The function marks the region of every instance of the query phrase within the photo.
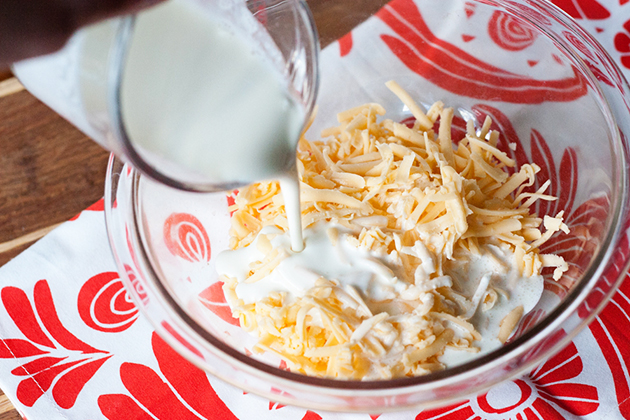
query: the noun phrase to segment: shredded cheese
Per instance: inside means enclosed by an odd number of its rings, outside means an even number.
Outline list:
[[[368,103],[337,114],[339,125],[324,130],[320,141],[300,140],[297,153],[301,190],[302,219],[305,230],[320,222],[333,222],[349,231],[345,240],[357,247],[385,256],[412,279],[396,300],[400,310],[397,314],[375,311],[352,285],[344,287],[335,280],[320,278],[312,289],[290,301],[281,293],[273,293],[257,302],[246,305],[235,296],[236,279],[223,277],[226,298],[244,328],[260,337],[255,351],[267,351],[283,359],[291,369],[311,375],[348,379],[383,378],[424,374],[443,368],[438,358],[447,347],[472,352],[480,351],[473,343],[481,337],[469,320],[477,310],[490,311],[499,299],[507,299],[506,292],[490,286],[490,275],[484,276],[470,301],[452,291],[452,281],[443,268],[459,252],[476,255],[487,254],[501,265],[506,265],[493,252],[493,247],[507,249],[516,259],[520,273],[525,277],[539,275],[543,268],[552,267],[556,281],[569,265],[558,255],[540,254],[539,249],[556,231],[568,232],[561,213],[541,219],[530,211],[535,200],[553,200],[546,192],[549,182],[534,192],[525,192],[541,169],[532,163],[524,165],[511,175],[506,170],[517,163],[497,147],[499,133],[491,130],[492,121],[488,116],[479,130],[468,120],[466,138],[454,146],[451,136],[451,124],[454,112],[438,101],[426,112],[394,81],[386,84],[405,104],[416,119],[412,127],[389,120],[377,121],[386,111],[380,104]],[[240,190],[233,207],[230,247],[235,250],[252,243],[262,228],[271,225],[286,231],[288,224],[278,181],[256,183]],[[279,264],[287,255],[272,249],[263,239],[256,246],[267,256],[252,267],[247,283],[259,281]],[[498,340],[505,342],[523,315],[523,306],[515,308],[502,320]],[[343,235],[337,228],[328,228],[327,234],[333,247]],[[439,124],[438,134],[432,129],[437,120]],[[393,273],[383,272],[384,279]]]

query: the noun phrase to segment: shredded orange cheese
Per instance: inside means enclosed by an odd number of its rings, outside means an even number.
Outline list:
[[[457,255],[490,253],[488,245],[500,246],[517,256],[520,273],[525,277],[538,276],[544,267],[553,267],[556,281],[569,266],[560,256],[540,254],[539,248],[557,231],[568,231],[562,212],[542,218],[530,211],[536,200],[556,200],[545,193],[550,183],[533,192],[526,192],[540,170],[536,164],[525,164],[511,175],[505,170],[517,164],[497,147],[498,133],[490,130],[491,121],[488,117],[477,131],[470,120],[466,137],[456,145],[450,140],[453,110],[438,102],[425,113],[394,81],[386,85],[407,105],[416,119],[412,127],[381,117],[386,113],[381,105],[370,103],[339,113],[337,126],[324,130],[320,141],[300,140],[297,153],[301,190],[302,221],[305,229],[321,221],[334,222],[352,232],[345,238],[352,244],[386,257],[415,279],[400,299],[400,314],[375,313],[354,288],[341,286],[334,280],[320,278],[308,293],[288,303],[282,293],[274,293],[258,302],[245,305],[235,295],[236,279],[223,278],[227,298],[243,328],[260,337],[255,350],[271,352],[286,361],[291,369],[311,375],[349,379],[386,378],[424,374],[444,367],[437,359],[446,347],[475,352],[479,334],[469,321],[463,297],[452,291],[450,280],[443,270]],[[250,245],[264,226],[272,225],[286,231],[288,225],[278,182],[262,182],[243,188],[236,197],[233,212],[230,245],[235,250]],[[270,249],[265,260],[252,269],[248,282],[253,282],[273,269],[285,256]],[[504,291],[489,287],[474,298],[484,311],[491,308]],[[505,342],[523,314],[522,306],[502,322],[499,339]],[[333,244],[341,235],[335,228],[326,232]],[[438,119],[440,124],[437,134],[432,128]]]

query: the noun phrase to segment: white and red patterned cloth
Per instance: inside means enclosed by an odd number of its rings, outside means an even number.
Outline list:
[[[442,409],[383,414],[340,414],[310,411],[281,405],[241,391],[203,373],[173,351],[152,329],[129,299],[118,276],[107,241],[101,200],[57,229],[0,269],[0,386],[27,420],[60,419],[158,420],[197,419],[286,419],[305,420],[328,419],[505,419],[630,418],[630,278],[626,281],[600,316],[562,351],[521,378],[501,384],[485,394]],[[556,4],[576,19],[599,40],[626,73],[630,77],[630,7],[629,0],[554,0]],[[364,25],[323,52],[323,61],[343,66],[354,60],[353,52],[367,41],[391,43],[390,48],[395,51],[395,37],[379,37]],[[499,14],[488,28],[488,34],[500,48],[522,51],[534,41],[527,33],[501,34],[505,24]],[[204,298],[213,311],[229,322],[229,312],[218,288],[213,287]],[[580,88],[572,80],[562,80],[562,92],[570,97]],[[536,102],[536,85],[525,94]],[[371,19],[380,19],[387,24],[387,13]],[[394,0],[412,6],[411,0]],[[473,40],[462,33],[462,42]],[[207,235],[201,234],[198,239],[207,241]],[[456,93],[457,86],[450,83],[451,90]],[[465,12],[474,15],[474,6]]]

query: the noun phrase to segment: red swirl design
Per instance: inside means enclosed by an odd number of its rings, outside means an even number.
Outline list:
[[[163,230],[165,243],[172,254],[180,257],[192,262],[206,262],[210,260],[211,250],[209,239],[205,229],[199,220],[191,214],[185,213],[173,213],[166,219]]]
[[[138,316],[138,310],[127,293],[117,272],[103,272],[89,279],[82,287],[78,296],[78,312],[85,324],[98,331],[114,333],[124,331],[134,323]]]
[[[492,40],[500,47],[509,51],[519,51],[525,49],[533,44],[537,37],[537,33],[512,16],[500,11],[495,11],[491,17],[488,24],[488,32]]]

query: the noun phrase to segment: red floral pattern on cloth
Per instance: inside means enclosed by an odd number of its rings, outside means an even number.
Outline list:
[[[478,59],[458,47],[436,37],[427,25],[413,0],[397,0],[390,3],[378,12],[377,16],[399,36],[384,34],[380,38],[409,69],[442,88],[460,95],[479,99],[532,104],[550,100],[559,101],[572,101],[586,94],[587,88],[582,76],[574,70],[574,77],[557,80],[537,80],[503,70]]]
[[[316,413],[311,411],[307,411],[307,412],[302,419],[303,420],[320,420],[323,418],[318,414]]]
[[[574,382],[575,378],[583,371],[583,363],[574,344],[570,344],[563,350],[543,364],[529,373],[526,377],[502,384],[489,392],[472,399],[435,410],[426,410],[417,415],[416,420],[475,419],[482,420],[506,419],[531,420],[558,420],[567,418],[567,413],[577,416],[584,416],[595,412],[599,405],[597,389],[593,386]],[[501,392],[500,398],[495,394]]]
[[[614,45],[617,52],[621,53],[620,61],[623,66],[630,69],[630,19],[623,24],[623,31],[618,32],[615,36],[614,41]]]
[[[10,317],[27,339],[14,338],[1,340],[3,345],[0,349],[0,358],[15,358],[23,364],[11,371],[12,374],[24,378],[18,385],[16,393],[18,400],[27,407],[32,407],[44,393],[52,387],[52,395],[56,403],[63,408],[72,408],[83,387],[92,377],[105,361],[111,357],[107,352],[95,348],[82,341],[65,328],[58,316],[48,282],[42,279],[35,284],[33,295],[34,308],[24,291],[15,287],[3,287],[0,293],[2,302]]]
[[[76,261],[67,268],[67,282],[45,276],[5,280],[0,291],[5,317],[0,319],[0,367],[3,386],[22,412],[32,420],[41,420],[54,417],[75,420],[88,418],[125,419],[251,419],[286,418],[306,420],[339,419],[344,415],[298,409],[235,390],[208,376],[173,351],[138,314],[138,309],[129,301],[112,263],[72,278],[85,261]],[[392,414],[356,416],[367,419],[454,419],[495,420],[499,419],[630,418],[630,278],[628,278],[606,308],[574,342],[521,378],[501,384],[485,394],[439,409]],[[395,0],[378,14],[383,31],[373,34],[370,41],[384,43],[403,65],[448,91],[483,100],[490,96],[499,102],[538,103],[542,97],[540,83],[478,61],[462,49],[437,38],[412,0]],[[576,150],[567,149],[556,162],[546,144],[544,130],[530,129],[528,149],[506,116],[493,106],[479,104],[471,109],[478,122],[491,115],[495,128],[503,133],[500,147],[520,164],[532,160],[542,169],[534,189],[547,180],[552,181],[549,193],[560,197],[556,202],[538,202],[537,212],[551,214],[563,209],[572,234],[546,243],[545,251],[558,253],[573,261],[592,257],[595,247],[587,238],[602,228],[610,203],[594,198],[579,205],[575,204],[578,167]],[[630,13],[625,0],[553,0],[588,28],[593,27],[616,61],[630,70]],[[163,240],[175,258],[206,267],[213,259],[210,239],[200,219],[188,213],[172,213],[163,226]],[[526,51],[537,42],[536,36],[520,23],[496,12],[487,23],[488,36],[504,51]],[[226,303],[220,281],[200,292],[199,301],[219,318],[218,322],[238,326]],[[103,242],[102,199],[72,219],[72,226],[83,226],[89,244],[99,231]],[[365,36],[357,29],[339,40],[333,55],[337,60],[353,60]],[[583,96],[586,88],[583,81],[577,76],[552,82],[562,92],[554,100],[569,101]],[[597,78],[612,87],[614,83],[595,71],[596,59],[576,37],[564,33],[566,40],[576,47]],[[605,278],[611,283],[621,271],[620,257],[628,253],[630,245],[626,236],[612,258],[617,263]],[[125,266],[128,276],[142,300],[148,299],[137,276],[138,266],[134,256],[135,267]],[[528,314],[515,335],[519,335],[546,315],[541,309]],[[166,322],[161,326],[193,352],[201,353]],[[464,119],[454,118],[453,140],[460,139],[466,131]],[[544,288],[559,296],[566,292],[565,284],[548,281]],[[475,3],[465,2],[464,11],[471,23],[477,16]],[[428,58],[421,47],[427,41],[443,53]],[[579,309],[585,318],[596,297]],[[462,42],[473,42],[476,38],[462,31]],[[514,95],[514,86],[527,87],[524,94]],[[444,67],[453,71],[457,78],[446,77]],[[490,84],[483,89],[475,84],[478,79]],[[539,59],[534,57],[526,63],[534,67]],[[105,255],[94,252],[91,256],[97,261]],[[508,142],[517,144],[515,152],[507,147]],[[228,195],[228,205],[233,204],[235,194]],[[561,66],[563,57],[552,57]]]
[[[120,377],[125,388],[129,394],[104,394],[98,398],[98,406],[105,417],[110,420],[151,419],[213,419],[238,420],[221,400],[211,386],[205,373],[183,358],[154,333],[151,342],[152,348],[159,365],[159,372],[141,364],[123,363],[120,367]]]
[[[613,375],[615,393],[621,414],[626,418],[630,418],[630,376],[628,372],[630,368],[630,340],[629,336],[630,326],[630,276],[626,274],[626,279],[609,303],[602,312],[589,326],[591,332],[597,341]],[[627,239],[622,246],[628,250],[629,245]]]
[[[609,10],[596,0],[551,0],[554,4],[562,9],[575,19],[581,19],[600,20],[608,18],[611,16]]]

